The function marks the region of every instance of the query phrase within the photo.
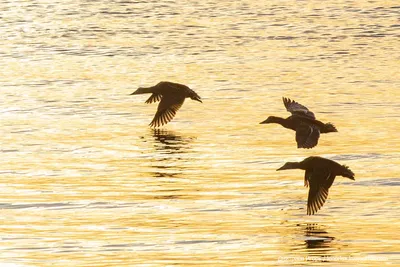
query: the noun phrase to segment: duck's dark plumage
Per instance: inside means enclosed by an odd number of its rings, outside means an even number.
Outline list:
[[[296,140],[298,148],[311,148],[315,147],[318,143],[319,138],[321,133],[337,132],[337,130],[333,124],[329,123],[324,123],[320,121],[316,120],[314,113],[309,110],[304,106],[294,101],[287,98],[283,97],[283,102],[286,108],[292,115],[287,118],[283,118],[272,116],[268,117],[265,121],[261,122],[261,124],[272,123],[276,123],[281,125],[286,128],[296,131]]]
[[[305,170],[305,178],[304,182],[306,187],[309,187],[309,192],[307,206],[307,215],[313,215],[323,206],[328,196],[329,190],[333,183],[336,176],[342,176],[354,180],[354,173],[350,170],[348,166],[342,165],[334,161],[325,158],[312,156],[307,158],[300,162],[288,162],[277,170],[296,169],[300,169]]]
[[[141,87],[131,94],[132,95],[149,93],[153,94],[149,98],[145,103],[154,103],[160,101],[157,111],[152,121],[149,125],[152,127],[159,127],[171,121],[184,102],[185,98],[190,98],[197,101],[202,102],[200,96],[187,86],[182,84],[170,82],[160,82],[156,85],[151,87],[145,88]]]

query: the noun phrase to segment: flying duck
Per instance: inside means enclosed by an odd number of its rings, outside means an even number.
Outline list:
[[[301,169],[305,171],[304,185],[309,188],[307,207],[307,215],[313,215],[323,206],[328,196],[329,190],[333,183],[336,176],[342,176],[354,180],[354,173],[345,165],[341,165],[334,161],[324,158],[315,156],[311,156],[300,162],[287,162],[276,171],[291,169]]]
[[[283,102],[286,108],[292,115],[287,118],[282,118],[273,116],[269,116],[266,120],[259,124],[275,123],[279,124],[286,128],[296,131],[296,140],[298,148],[312,148],[316,146],[321,133],[337,132],[337,130],[333,124],[329,123],[324,123],[316,119],[314,113],[310,111],[304,106],[294,101],[287,98],[283,97]]]
[[[160,101],[157,111],[153,119],[149,125],[152,127],[159,127],[171,121],[184,102],[185,98],[190,98],[197,101],[202,103],[200,96],[192,90],[187,86],[182,84],[164,81],[157,83],[157,85],[147,88],[141,87],[131,94],[132,95],[151,93],[152,94],[149,99],[145,103],[151,103]]]

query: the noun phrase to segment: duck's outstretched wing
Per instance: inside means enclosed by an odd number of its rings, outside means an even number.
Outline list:
[[[154,102],[157,102],[161,100],[162,96],[161,94],[153,93],[145,103],[150,104]]]
[[[184,103],[185,97],[177,95],[164,95],[162,97],[158,107],[158,109],[152,121],[149,125],[152,127],[159,127],[167,123],[172,120],[176,113],[182,105]]]
[[[320,136],[320,132],[318,128],[312,125],[303,124],[296,128],[296,137],[297,147],[300,148],[311,148],[315,147],[318,143],[319,138]]]
[[[309,110],[309,109],[302,105],[288,98],[283,97],[283,102],[287,110],[288,111],[294,115],[296,115],[306,117],[312,119],[316,119],[314,113],[310,111]]]
[[[328,196],[330,186],[331,186],[335,177],[328,169],[321,168],[317,168],[312,170],[311,174],[309,176],[309,187],[310,187],[308,196],[307,211],[307,215],[312,215],[316,213],[325,203]]]

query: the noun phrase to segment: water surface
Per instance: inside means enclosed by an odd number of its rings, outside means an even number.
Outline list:
[[[397,1],[267,1],[173,2],[93,1],[1,1],[0,6],[0,65],[1,158],[0,162],[1,216],[0,263],[18,266],[261,266],[315,265],[372,266],[400,263],[399,210],[400,118],[399,67],[400,7]],[[323,156],[347,165],[356,173],[356,182],[338,176],[323,209],[314,216],[306,216],[307,191],[303,186],[303,171],[275,172],[284,162],[298,160],[312,155]],[[268,115],[288,116],[281,101],[282,96],[294,99],[310,108],[321,121],[334,123],[340,132],[322,136],[317,147],[311,150],[297,150],[293,132],[276,125],[259,125]],[[153,85],[162,80],[174,81],[189,85],[203,98],[203,104],[188,100],[171,123],[159,130],[148,128],[157,106],[143,104],[148,96],[129,96],[137,87]]]

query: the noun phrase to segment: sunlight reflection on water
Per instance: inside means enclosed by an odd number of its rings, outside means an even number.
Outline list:
[[[213,266],[305,264],[320,265],[318,261],[279,261],[280,257],[360,257],[359,266],[395,263],[399,262],[399,245],[394,233],[398,232],[398,187],[400,104],[398,69],[399,6],[396,1],[302,3],[295,1],[283,2],[201,2],[186,4],[164,1],[155,3],[118,1],[73,2],[26,2],[4,1],[0,3],[1,25],[0,63],[4,67],[0,76],[0,114],[2,118],[0,180],[3,237],[0,241],[0,260],[4,266],[122,266],[209,265]],[[327,202],[318,214],[310,217],[305,215],[307,192],[303,187],[303,171],[281,173],[274,171],[286,161],[296,161],[312,155],[323,156],[350,166],[357,176],[354,182],[338,178],[330,191]],[[293,132],[276,125],[259,125],[268,115],[288,116],[281,101],[282,96],[289,97],[307,106],[323,121],[334,123],[340,132],[322,136],[318,146],[311,150],[297,150]],[[147,127],[158,106],[144,104],[145,98],[128,96],[138,87],[153,85],[162,80],[180,82],[193,88],[204,100],[202,106],[187,101],[167,126],[156,130]],[[342,258],[327,262],[348,266],[355,262]],[[372,261],[367,256],[384,256],[386,260]]]

